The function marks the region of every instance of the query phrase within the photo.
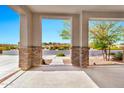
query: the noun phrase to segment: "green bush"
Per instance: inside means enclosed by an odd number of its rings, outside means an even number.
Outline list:
[[[65,50],[65,48],[61,46],[57,49],[60,50]]]
[[[11,50],[11,47],[7,46],[6,48],[5,46],[5,50]]]
[[[63,53],[58,53],[56,56],[62,57],[60,56],[65,56],[65,54]]]
[[[10,49],[18,49],[18,46],[11,46]]]
[[[0,49],[1,51],[5,50],[18,49],[18,46],[2,46],[4,47],[0,47]]]
[[[116,60],[122,60],[123,56],[123,53],[121,52],[117,52],[117,54],[116,52],[114,56]]]
[[[0,47],[0,51],[6,50],[6,48],[4,47]]]
[[[115,47],[111,47],[111,50],[121,50],[121,48]]]
[[[50,47],[49,50],[56,50],[56,48],[54,47]]]
[[[110,55],[115,55],[115,53],[110,53]]]
[[[58,49],[59,50],[69,50],[70,48],[70,46],[64,45],[63,46],[59,46]]]

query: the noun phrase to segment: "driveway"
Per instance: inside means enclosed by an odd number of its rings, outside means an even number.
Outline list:
[[[10,73],[12,73],[12,72],[17,70],[18,68],[18,56],[14,55],[0,55],[0,79],[4,77]]]
[[[87,69],[84,69],[84,70],[89,76],[99,87],[104,88],[124,88],[124,65],[120,64],[122,65],[106,65],[96,66],[92,66]]]

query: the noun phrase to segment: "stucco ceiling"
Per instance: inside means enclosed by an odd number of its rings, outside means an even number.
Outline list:
[[[29,9],[31,9],[31,11],[39,13],[43,12],[44,13],[69,13],[74,14],[78,14],[81,13],[79,12],[83,10],[84,11],[110,11],[114,12],[112,11],[119,12],[124,12],[124,5],[28,5]]]

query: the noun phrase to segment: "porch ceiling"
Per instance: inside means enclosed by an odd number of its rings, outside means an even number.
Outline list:
[[[124,5],[27,5],[29,9],[31,9],[32,12],[43,13],[60,13],[75,14],[79,14],[82,10],[85,11],[105,11],[120,12],[124,12]]]

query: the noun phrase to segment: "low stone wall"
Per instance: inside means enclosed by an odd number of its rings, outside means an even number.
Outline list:
[[[72,50],[43,50],[43,55],[55,55],[59,53],[64,53],[66,55],[70,55],[71,51]]]
[[[44,52],[41,54],[45,56],[46,54],[46,56],[49,55],[56,55],[58,53],[63,53],[67,56],[70,56],[71,54],[71,50],[45,50],[41,51]],[[19,51],[17,50],[9,50],[7,51],[8,50],[1,52],[3,55],[18,55],[19,53]],[[89,56],[101,56],[102,55],[102,51],[100,50],[89,50]],[[123,52],[123,50],[111,50],[111,53]]]
[[[19,51],[17,50],[6,50],[2,51],[2,54],[5,55],[18,55],[19,53]]]

